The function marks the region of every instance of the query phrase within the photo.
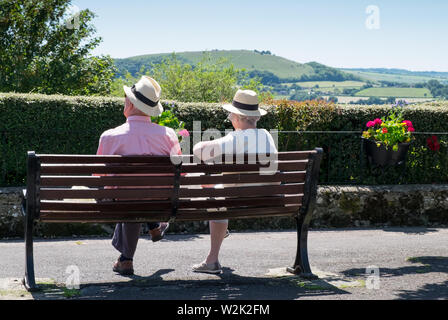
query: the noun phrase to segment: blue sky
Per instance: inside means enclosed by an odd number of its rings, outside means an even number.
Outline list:
[[[448,71],[448,0],[335,0],[331,1],[319,0],[268,0],[227,0],[223,1],[207,0],[114,1],[108,0],[73,0],[72,3],[80,9],[88,8],[98,15],[94,22],[98,35],[103,38],[102,44],[95,50],[94,54],[108,54],[115,58],[121,58],[143,54],[221,49],[269,50],[274,54],[299,62],[315,61],[334,67],[372,67],[401,68],[412,70]],[[368,29],[365,24],[370,15],[365,10],[370,4],[379,8],[379,29]]]

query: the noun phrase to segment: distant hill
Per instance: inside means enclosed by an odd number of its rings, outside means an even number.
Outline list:
[[[230,50],[214,50],[205,52],[213,59],[227,58],[238,69],[243,69],[252,74],[264,78],[266,82],[322,81],[334,81],[359,80],[358,76],[314,62],[306,63],[303,64],[274,55],[268,51]],[[172,53],[164,53],[160,54],[154,54],[137,56],[123,59],[114,59],[118,70],[118,77],[122,76],[129,72],[134,75],[139,71],[142,66],[150,69],[151,63],[159,63],[166,57],[170,56]],[[202,59],[204,52],[199,51],[197,52],[185,52],[175,53],[178,59],[188,64],[195,65]]]

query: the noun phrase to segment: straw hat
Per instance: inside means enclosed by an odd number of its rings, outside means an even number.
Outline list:
[[[263,116],[268,112],[259,108],[259,105],[257,93],[251,90],[238,90],[235,95],[232,103],[223,105],[222,107],[229,112],[241,115],[248,116]]]
[[[129,98],[133,105],[141,111],[150,116],[159,116],[163,112],[163,108],[160,102],[161,91],[161,87],[155,80],[147,76],[143,76],[136,84],[131,87],[123,86],[126,96]]]

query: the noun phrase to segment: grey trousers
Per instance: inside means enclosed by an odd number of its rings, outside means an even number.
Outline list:
[[[136,250],[141,228],[141,223],[118,223],[115,229],[112,241],[112,245],[124,256],[128,258],[133,258]]]

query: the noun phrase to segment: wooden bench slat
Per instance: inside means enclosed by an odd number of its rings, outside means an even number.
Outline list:
[[[171,197],[173,191],[171,187],[165,188],[154,188],[110,189],[82,189],[60,188],[40,188],[40,200],[59,199],[118,199],[123,200],[127,199],[166,198]],[[266,196],[280,194],[299,194],[303,193],[304,187],[303,183],[296,184],[253,186],[230,187],[215,189],[217,188],[205,188],[199,189],[179,188],[179,198],[204,197],[237,197],[242,195],[249,196]]]
[[[115,174],[170,173],[175,173],[175,165],[131,165],[127,164],[123,165],[91,165],[58,165],[46,164],[41,166],[41,174],[46,175],[51,175],[98,174]],[[302,171],[306,169],[307,161],[302,161],[277,162],[263,165],[259,164],[216,164],[212,165],[200,164],[187,164],[182,166],[182,173],[209,173],[257,171],[263,168],[271,168],[280,171]]]
[[[41,188],[40,195],[41,200],[54,199],[130,199],[160,198],[168,198],[172,196],[172,187],[165,188],[152,188],[130,189],[91,189],[51,188]]]
[[[221,155],[217,157],[211,159],[205,162],[219,162],[223,163],[234,162],[243,161],[241,160],[247,161],[256,159],[269,160],[282,160],[280,161],[289,160],[307,160],[311,154],[317,153],[314,149],[310,151],[301,151],[279,152],[276,154],[268,154],[264,155],[254,154],[231,154]]]
[[[121,165],[123,166],[115,165],[41,165],[41,174],[46,175],[56,175],[60,174],[64,175],[85,174],[144,174],[142,173],[150,174],[161,173],[159,174],[171,173],[175,173],[175,166],[171,165],[167,166],[155,165],[146,166],[138,165],[133,166],[131,165]]]
[[[45,187],[54,186],[52,187],[84,186],[88,187],[95,186],[173,186],[174,176],[41,176],[41,186]],[[223,184],[263,183],[274,182],[304,182],[305,178],[305,171],[290,173],[278,173],[271,175],[260,175],[258,172],[249,174],[233,174],[202,176],[195,176],[191,177],[183,176],[180,177],[180,185]]]
[[[222,184],[235,184],[258,183],[281,182],[289,183],[294,182],[299,183],[304,182],[306,173],[305,171],[299,171],[301,172],[280,173],[265,175],[260,175],[258,172],[249,174],[230,174],[218,175],[190,176],[181,176],[180,181],[181,186],[184,185],[199,185]]]
[[[245,207],[264,206],[276,206],[288,204],[295,204],[297,205],[301,203],[303,195],[292,196],[282,196],[260,197],[229,198],[226,198],[222,200],[215,199],[211,200],[187,200],[178,200],[179,208],[201,208],[232,207],[247,206]]]
[[[40,203],[41,211],[90,211],[113,212],[121,211],[124,212],[152,210],[163,210],[171,208],[171,201],[167,200],[148,201],[146,202],[142,201],[134,202],[116,201],[94,202],[75,202],[51,200],[42,200]]]
[[[278,171],[301,171],[306,170],[307,160],[299,160],[301,161],[281,162],[277,161],[277,162],[269,164],[212,164],[214,165],[201,164],[193,165],[195,164],[185,165],[182,166],[182,172],[187,173],[211,173],[234,172],[249,172],[258,171],[263,168],[266,170],[269,168]]]
[[[99,186],[97,187],[106,186],[170,186],[172,187],[174,179],[173,175],[169,176],[41,176],[41,186],[45,187],[48,186],[58,187],[77,186],[83,186],[90,187]]]
[[[170,209],[172,205],[171,200],[137,201],[125,201],[89,202],[77,202],[42,200],[40,206],[42,211],[92,211],[109,212],[126,211],[130,212],[134,211],[159,210]],[[295,196],[250,197],[240,198],[228,198],[221,200],[217,199],[197,200],[178,200],[178,208],[210,208],[248,206],[275,206],[287,204],[300,204],[302,200],[302,195]]]
[[[161,210],[150,212],[111,212],[106,214],[98,212],[77,212],[69,211],[63,212],[41,211],[40,220],[44,222],[87,222],[91,223],[96,222],[100,223],[115,222],[135,222],[139,220],[142,222],[151,222],[168,221],[171,214],[169,210]],[[249,218],[267,216],[289,216],[297,214],[301,206],[280,206],[278,207],[273,207],[263,208],[262,212],[259,208],[234,208],[223,211],[189,210],[178,210],[176,221],[214,220],[218,219],[237,218]]]
[[[138,155],[134,156],[130,155],[126,156],[118,155],[72,155],[42,154],[38,154],[37,156],[42,164],[90,164],[113,163],[139,163],[155,165],[154,164],[168,165],[173,164],[171,160],[170,156],[147,155],[141,156]],[[189,159],[191,157],[186,155],[185,159]]]
[[[194,189],[180,188],[179,193],[179,198],[202,197],[237,197],[242,195],[247,196],[265,196],[281,194],[299,194],[303,193],[304,189],[304,183],[297,183],[295,184],[276,185],[254,186],[228,187],[222,188],[210,188]]]
[[[170,156],[150,155],[129,155],[125,156],[119,155],[69,155],[47,154],[38,154],[36,155],[41,163],[54,164],[74,164],[78,163],[82,164],[91,163],[131,163],[172,164],[171,158]],[[308,159],[309,155],[316,152],[313,150],[311,151],[303,151],[281,152],[274,155],[261,155],[261,159],[274,159],[274,156],[278,160],[304,160]],[[243,155],[222,155],[209,161],[219,161],[223,164],[228,162],[225,160],[234,159],[232,162],[243,159],[255,159],[260,158],[260,155],[248,154]],[[172,157],[182,160],[182,162],[192,163],[195,161],[193,155],[177,155]]]

